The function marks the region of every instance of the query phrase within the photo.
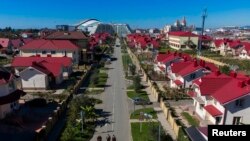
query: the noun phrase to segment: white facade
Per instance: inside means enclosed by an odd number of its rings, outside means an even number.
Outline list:
[[[40,57],[45,57],[49,56],[54,57],[68,57],[72,58],[72,60],[74,64],[78,64],[79,62],[79,50],[73,50],[75,51],[71,50],[20,50],[20,57],[27,57],[40,55]]]
[[[177,50],[184,49],[188,49],[186,45],[186,42],[189,41],[193,42],[196,47],[198,46],[198,37],[189,37],[175,36],[169,35],[169,43],[170,47]]]
[[[239,58],[244,59],[250,59],[250,57],[248,53],[245,49],[243,49],[240,51]]]
[[[45,74],[42,72],[32,67],[29,67],[27,68],[21,72],[20,73],[21,80],[23,89],[47,89],[49,86],[49,80],[47,74]]]

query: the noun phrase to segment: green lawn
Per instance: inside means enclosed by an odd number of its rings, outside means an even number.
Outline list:
[[[132,64],[132,61],[129,55],[127,54],[123,54],[122,56],[123,66],[126,71],[128,68],[128,64]]]
[[[141,98],[145,100],[149,100],[148,95],[145,91],[140,91],[142,92],[137,93],[134,91],[127,91],[127,96],[132,99],[136,97],[137,97]]]
[[[186,118],[190,125],[195,126],[199,126],[199,120],[193,117],[188,113],[187,112],[183,112],[182,115],[182,116]]]
[[[126,88],[128,89],[134,89],[134,85],[131,85]]]
[[[132,133],[133,141],[156,141],[158,136],[157,135],[157,131],[155,135],[152,134],[152,128],[156,128],[156,130],[159,125],[159,123],[155,122],[153,123],[142,123],[142,132],[140,132],[140,123],[131,123],[131,127]]]
[[[11,63],[11,60],[9,59],[5,59],[7,58],[0,57],[0,64],[1,66],[4,65]]]
[[[136,112],[131,113],[130,119],[139,119],[140,116],[140,112],[146,113],[152,115],[154,120],[155,119],[157,118],[156,110],[155,112],[153,108],[144,108],[146,109],[141,109],[134,111]]]

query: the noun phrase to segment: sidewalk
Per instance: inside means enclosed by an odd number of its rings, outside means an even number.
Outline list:
[[[166,132],[167,133],[174,139],[172,140],[176,140],[177,138],[173,130],[170,125],[166,119],[165,115],[163,114],[162,110],[159,105],[156,107],[154,107],[154,109],[157,113],[158,120],[160,121],[162,126],[163,126],[163,128]],[[153,96],[153,95],[149,93],[151,93],[149,89],[149,87],[144,90],[150,95],[148,95],[151,102],[157,102],[157,101]]]

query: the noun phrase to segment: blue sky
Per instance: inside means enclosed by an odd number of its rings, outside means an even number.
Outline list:
[[[1,0],[0,7],[0,28],[8,26],[16,28],[32,28],[53,27],[57,24],[74,24],[84,19],[95,18],[105,22],[124,23],[128,23],[134,28],[162,27],[166,24],[170,24],[186,15],[188,24],[194,24],[197,26],[201,26],[201,16],[202,10],[206,7],[208,10],[208,16],[206,24],[206,27],[214,27],[234,25],[250,25],[250,0],[177,0],[179,1],[171,0]]]

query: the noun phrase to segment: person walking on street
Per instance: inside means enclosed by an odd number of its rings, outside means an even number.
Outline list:
[[[107,138],[106,136],[107,141],[111,141],[111,138],[109,134],[108,133]]]
[[[112,141],[116,141],[116,138],[113,134],[112,139]]]

